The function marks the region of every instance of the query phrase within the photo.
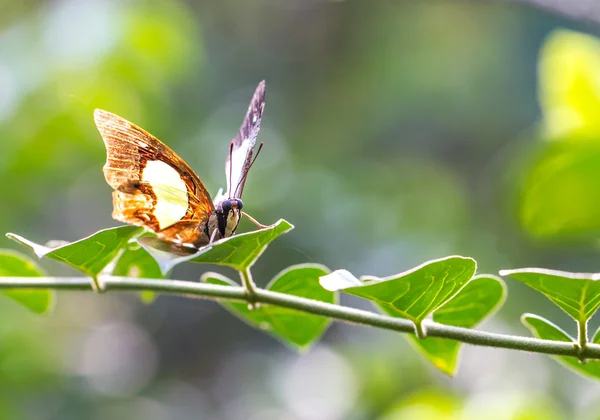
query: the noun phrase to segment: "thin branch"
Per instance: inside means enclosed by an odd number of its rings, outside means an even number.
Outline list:
[[[508,3],[519,3],[528,5],[573,19],[578,20],[592,22],[600,24],[600,2],[597,0],[496,0]]]
[[[577,343],[552,341],[533,338],[492,333],[445,325],[425,320],[427,336],[451,339],[470,344],[491,347],[503,348],[562,356],[582,357],[586,359],[600,359],[600,345],[588,344],[582,354]],[[256,288],[253,297],[254,302],[293,309],[313,314],[325,316],[338,321],[384,329],[404,333],[414,333],[414,324],[409,320],[382,315],[375,313]],[[136,279],[121,277],[102,276],[102,281],[105,291],[150,291],[183,296],[189,295],[212,300],[227,300],[250,302],[246,290],[242,287],[234,287],[175,280],[153,279]],[[50,277],[39,278],[25,277],[0,277],[0,289],[48,289],[82,291],[92,290],[90,280],[84,277],[78,278]]]

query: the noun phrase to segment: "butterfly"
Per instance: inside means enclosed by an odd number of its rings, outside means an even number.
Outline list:
[[[107,160],[103,170],[106,181],[114,189],[112,218],[126,223],[144,227],[156,233],[159,239],[173,245],[197,248],[234,234],[243,215],[260,228],[266,227],[242,211],[243,205],[241,198],[248,173],[264,143],[259,144],[255,154],[255,147],[265,105],[265,84],[263,80],[256,89],[243,122],[236,136],[231,141],[226,161],[227,192],[220,190],[213,200],[197,175],[174,151],[148,132],[121,117],[107,111],[96,109],[94,115],[96,125],[106,146]]]

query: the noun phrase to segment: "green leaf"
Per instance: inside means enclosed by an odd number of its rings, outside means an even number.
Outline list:
[[[101,230],[85,238],[69,243],[59,245],[61,246],[51,247],[37,244],[15,234],[8,233],[7,237],[31,248],[39,258],[46,257],[51,258],[66,263],[74,268],[95,279],[100,272],[117,256],[120,250],[126,246],[129,240],[142,232],[142,228],[131,226],[122,226],[118,227]]]
[[[92,285],[98,290],[102,288],[97,279],[98,274],[117,256],[121,249],[125,247],[130,239],[142,233],[143,228],[132,226],[121,226],[117,227],[101,230],[85,238],[69,243],[62,242],[57,246],[46,246],[34,243],[16,234],[8,233],[7,237],[31,248],[39,258],[48,257],[65,263],[91,277],[93,281]]]
[[[244,271],[252,266],[271,242],[281,235],[293,229],[293,225],[280,218],[278,222],[266,228],[250,232],[235,235],[215,242],[198,250],[173,245],[152,237],[142,237],[137,241],[156,259],[163,273],[167,273],[175,266],[183,262],[188,262],[214,264],[228,266],[240,271]]]
[[[359,280],[343,269],[321,278],[321,285],[326,289],[332,291],[338,290],[373,301],[383,310],[390,315],[399,316],[412,320],[418,328],[423,320],[430,314],[451,299],[473,276],[476,270],[476,262],[471,258],[456,256],[452,256],[429,261],[406,272],[384,278],[365,276]]]
[[[46,274],[37,266],[37,264],[25,256],[13,251],[7,250],[0,250],[0,277],[42,277]],[[52,309],[55,296],[54,292],[49,290],[38,290],[16,289],[14,290],[3,290],[2,293],[20,303],[36,313],[44,313]]]
[[[527,268],[514,270],[500,270],[500,276],[509,276],[521,282],[542,293],[579,323],[585,323],[596,311],[600,305],[600,282],[596,281],[600,278],[600,274],[576,273],[534,268]]]
[[[506,288],[502,279],[491,275],[480,275],[475,277],[448,302],[433,313],[433,319],[436,323],[466,328],[473,328],[495,312],[504,302],[506,295]],[[416,349],[422,354],[435,366],[445,373],[451,376],[455,374],[458,363],[458,359],[461,343],[457,341],[431,337],[420,339],[413,335],[406,336]]]
[[[521,318],[522,323],[528,328],[535,337],[546,340],[572,342],[576,346],[576,340],[570,336],[559,327],[542,317],[534,314],[524,314]],[[561,356],[552,356],[553,359],[576,372],[596,379],[600,379],[600,361],[596,360],[590,360],[583,364],[575,357]],[[595,334],[591,343],[600,344],[600,328]]]
[[[533,162],[528,162],[528,171],[520,195],[519,216],[522,226],[531,235],[542,239],[581,240],[596,240],[600,229],[600,198],[597,192],[600,187],[600,86],[600,40],[592,35],[559,29],[550,35],[542,48],[539,61],[539,101],[543,116],[542,126],[543,137],[551,142],[538,145],[545,148]]]
[[[157,262],[146,250],[136,243],[130,243],[119,257],[112,271],[112,275],[117,276],[141,278],[145,278],[162,279],[163,275]],[[156,294],[149,291],[144,291],[140,293],[140,298],[144,303],[149,304],[155,300]]]
[[[317,340],[323,333],[331,322],[328,318],[304,313],[290,309],[275,306],[261,305],[255,310],[248,309],[248,303],[230,302],[220,302],[224,307],[247,323],[269,333],[291,347],[298,349],[305,349]],[[290,267],[276,275],[267,287],[268,290],[306,298],[329,303],[337,303],[337,294],[323,289],[319,284],[319,278],[330,271],[322,265],[312,264],[302,264]],[[202,276],[202,280],[212,284],[238,286],[236,283],[226,277],[216,273],[207,273]]]
[[[561,240],[596,240],[600,231],[600,195],[596,193],[600,190],[600,143],[591,139],[573,142],[557,141],[544,146],[545,148],[533,162],[529,162],[520,193],[519,214],[520,223],[529,234],[537,238]]]

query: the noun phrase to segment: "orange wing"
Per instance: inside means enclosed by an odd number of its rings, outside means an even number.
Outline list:
[[[215,210],[210,196],[201,181],[189,166],[165,144],[138,126],[112,113],[97,109],[94,114],[95,122],[107,148],[107,161],[103,168],[106,181],[115,191],[113,195],[113,218],[131,224],[145,227],[154,231],[164,240],[198,246],[208,242],[206,225],[210,216]]]

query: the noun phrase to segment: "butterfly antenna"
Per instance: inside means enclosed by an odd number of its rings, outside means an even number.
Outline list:
[[[238,188],[245,183],[246,179],[251,168],[254,164],[259,154],[263,147],[264,143],[265,142],[261,142],[256,153],[253,158],[248,168],[245,172],[243,177],[240,181],[236,187],[236,193]]]
[[[246,171],[246,176],[249,171],[251,167],[252,167],[258,156],[263,147],[264,143],[265,142],[261,142],[257,151],[250,165],[249,166],[248,171]]]
[[[232,186],[232,181],[233,183],[232,176],[232,168],[233,164],[232,157],[234,145],[234,144],[233,140],[230,144],[229,153],[229,183],[228,187],[229,197],[227,198],[232,198],[231,195],[233,191]]]

